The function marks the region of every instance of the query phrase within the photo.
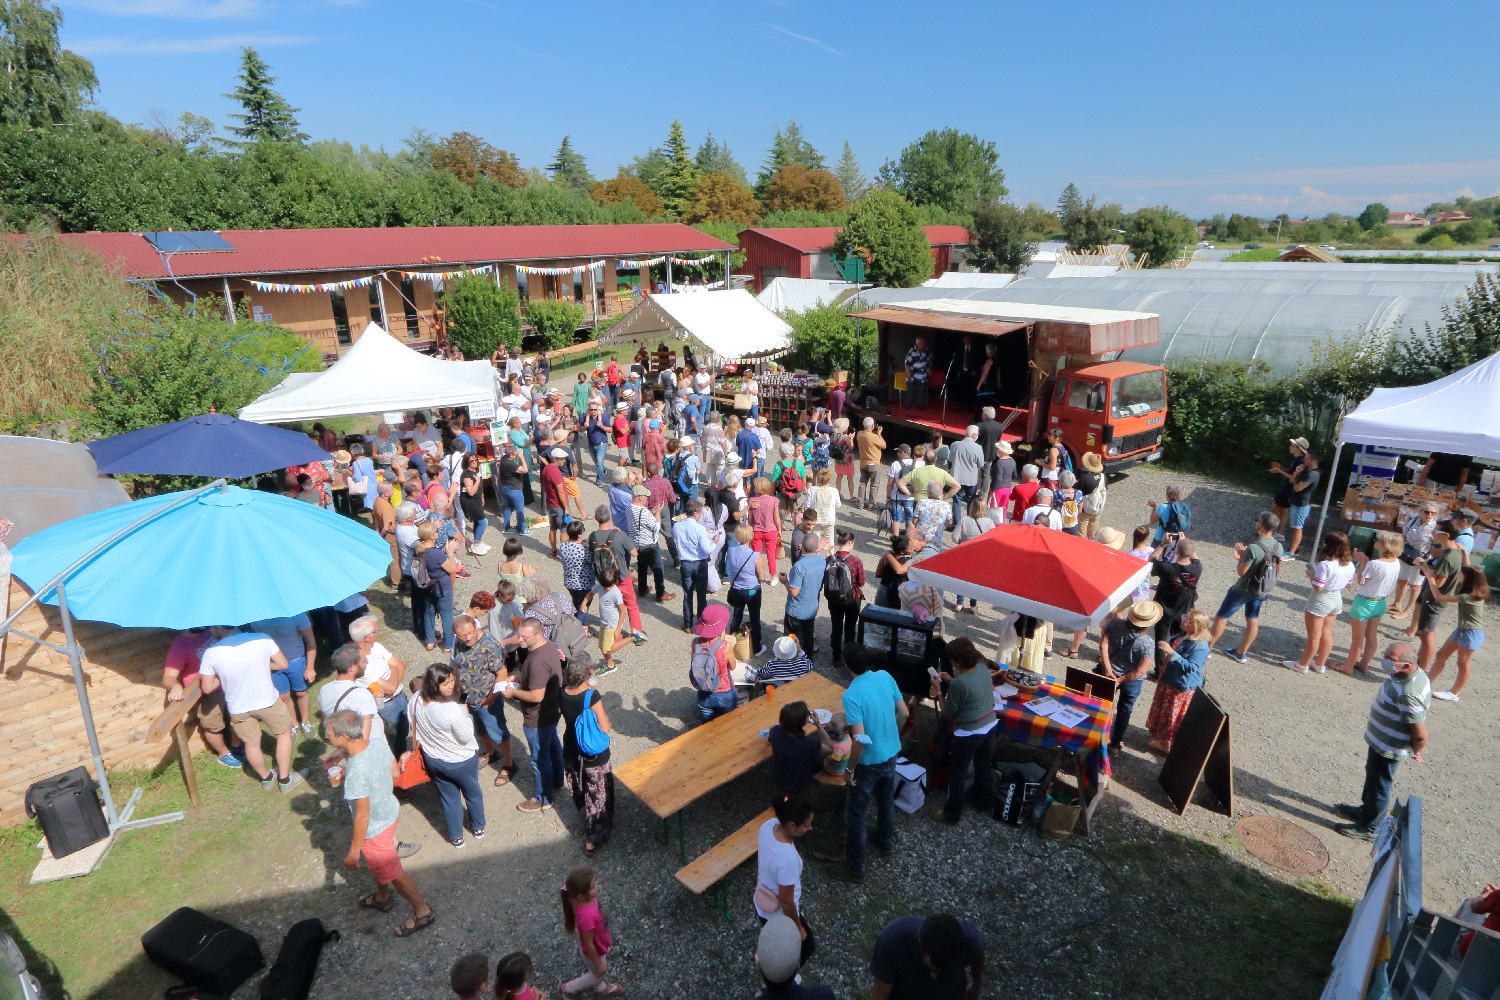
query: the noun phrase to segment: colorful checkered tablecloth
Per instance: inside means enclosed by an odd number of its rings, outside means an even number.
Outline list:
[[[998,721],[996,731],[1011,739],[1044,749],[1062,748],[1077,754],[1082,763],[1085,796],[1091,800],[1098,791],[1101,777],[1111,774],[1107,748],[1107,735],[1113,718],[1113,703],[1086,696],[1056,683],[1043,684],[1034,697],[1050,696],[1055,700],[1086,713],[1088,717],[1075,727],[1066,727],[1051,719],[1034,713],[1025,707],[1025,701],[1018,699],[1009,700],[1004,709],[997,712]]]

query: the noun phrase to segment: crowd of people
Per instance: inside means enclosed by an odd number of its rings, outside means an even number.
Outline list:
[[[173,645],[163,680],[171,699],[202,677],[198,722],[219,761],[288,791],[304,779],[289,767],[295,738],[319,733],[335,752],[325,761],[354,814],[346,866],[364,860],[377,885],[359,904],[386,913],[400,896],[411,908],[395,934],[420,933],[436,916],[400,862],[418,847],[395,838],[400,790],[431,781],[439,796],[445,837],[454,850],[487,833],[482,769],[501,787],[521,775],[510,732],[519,712],[530,788],[518,811],[541,816],[565,789],[574,802],[587,856],[610,842],[615,806],[610,723],[597,684],[648,638],[640,602],[671,606],[670,572],[681,591],[681,628],[690,636],[689,677],[701,721],[735,710],[745,687],[785,683],[816,669],[822,619],[832,664],[850,678],[839,712],[820,722],[799,701],[784,705],[767,737],[778,794],[760,835],[754,909],[763,926],[756,955],[767,996],[831,997],[826,988],[801,987],[798,972],[818,950],[802,901],[801,838],[847,882],[866,879],[870,847],[887,856],[895,841],[896,760],[915,699],[932,698],[948,779],[942,817],[957,825],[967,805],[989,809],[996,717],[992,689],[1004,666],[941,621],[980,607],[909,579],[910,566],[1008,522],[1071,534],[1150,564],[1148,579],[1100,624],[1096,672],[1113,681],[1117,702],[1107,747],[1118,754],[1147,680],[1156,682],[1146,723],[1148,750],[1166,755],[1230,620],[1244,610],[1245,632],[1222,656],[1246,664],[1263,607],[1296,557],[1320,467],[1305,438],[1290,441],[1291,463],[1271,465],[1281,486],[1236,552],[1236,579],[1213,615],[1202,606],[1193,510],[1174,484],[1126,532],[1104,524],[1109,486],[1097,453],[1073,458],[1055,430],[1020,459],[989,405],[958,440],[889,445],[877,420],[848,413],[847,386],[775,434],[761,419],[754,372],[735,380],[733,411],[714,400],[720,377],[661,345],[624,366],[613,360],[557,389],[546,357],[496,356],[506,389],[489,428],[470,428],[462,412],[417,413],[346,440],[319,424],[314,433],[336,461],[293,468],[269,487],[366,522],[392,546],[388,582],[409,601],[413,631],[426,650],[446,655],[417,674],[383,646],[361,596],[305,615],[184,634]],[[1345,590],[1355,589],[1343,673],[1367,673],[1378,652],[1388,674],[1369,713],[1366,783],[1359,805],[1340,806],[1347,835],[1369,840],[1388,806],[1397,762],[1421,756],[1431,698],[1458,701],[1483,638],[1484,573],[1468,563],[1475,535],[1464,511],[1440,522],[1431,504],[1362,553],[1343,532],[1328,532],[1307,564],[1306,645],[1283,665],[1299,673],[1324,673],[1333,655]],[[876,997],[977,996],[984,940],[969,922],[939,915],[893,921],[877,940],[871,965]],[[939,624],[935,652],[915,677],[885,668],[854,643],[859,612],[867,600]],[[562,910],[588,968],[560,991],[622,992],[608,977],[609,930],[596,873],[583,867],[567,875]],[[465,956],[452,967],[458,996],[536,997],[527,954]],[[877,510],[890,547],[867,570],[841,511]],[[559,567],[562,589],[547,587],[520,537],[535,532]],[[318,675],[318,632],[325,635],[333,678],[317,691],[321,728],[311,720],[309,690]],[[495,578],[458,614],[456,580],[479,575]],[[765,589],[786,589],[780,628],[762,621]],[[491,510],[500,512],[500,560],[483,569]],[[1056,651],[1047,625],[1041,658],[1081,656],[1084,631]],[[1409,618],[1408,641],[1382,645],[1379,623]],[[579,480],[589,473],[604,499],[588,514]],[[921,358],[907,357],[908,392],[922,393]],[[1446,605],[1457,605],[1458,628],[1438,643]],[[1430,688],[1452,658],[1457,671],[1450,691]],[[269,763],[260,746],[263,727],[276,741]]]

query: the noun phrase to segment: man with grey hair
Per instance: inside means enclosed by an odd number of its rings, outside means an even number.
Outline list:
[[[1336,826],[1337,831],[1347,837],[1368,842],[1374,840],[1379,824],[1389,807],[1397,764],[1408,757],[1419,763],[1429,741],[1425,723],[1431,700],[1431,687],[1427,674],[1419,668],[1417,651],[1411,642],[1399,641],[1388,647],[1382,662],[1391,672],[1378,690],[1370,709],[1364,737],[1367,745],[1364,785],[1360,804],[1339,804],[1336,811],[1352,822]]]
[[[359,647],[365,668],[359,681],[375,696],[379,714],[386,724],[386,732],[393,753],[398,755],[406,749],[409,720],[407,709],[408,698],[404,683],[407,665],[375,639],[380,625],[373,616],[364,616],[349,625],[350,641]],[[373,688],[378,685],[378,694]]]
[[[360,899],[360,907],[387,913],[394,904],[392,888],[412,906],[412,916],[394,931],[397,937],[406,937],[431,925],[436,917],[411,876],[402,869],[395,833],[400,808],[394,794],[395,761],[384,741],[368,739],[365,722],[355,711],[339,710],[327,718],[324,729],[327,742],[344,755],[343,772],[339,780],[353,817],[350,845],[343,862],[346,869],[357,870],[362,855],[376,882],[376,892]]]
[[[412,560],[418,540],[417,525],[422,509],[416,502],[405,501],[396,508],[396,522],[393,534],[393,542],[396,554],[396,558],[391,570],[391,584],[398,587],[410,578]]]
[[[861,508],[868,509],[876,505],[877,499],[877,485],[880,480],[881,459],[886,446],[881,429],[872,417],[866,416],[862,422],[862,428],[855,438],[855,444],[860,460],[860,473],[858,501]]]
[[[318,695],[318,709],[325,722],[336,713],[342,711],[355,712],[363,721],[363,736],[368,739],[373,719],[378,718],[378,707],[372,692],[359,681],[365,664],[359,646],[351,642],[338,647],[330,656],[334,677],[323,685]]]
[[[1028,525],[1040,522],[1043,526],[1058,530],[1062,529],[1062,516],[1053,506],[1054,493],[1050,488],[1042,487],[1035,492],[1033,502],[1022,514],[1021,522]]]
[[[1020,469],[1021,480],[1011,488],[1011,509],[1008,519],[1011,523],[1021,521],[1022,513],[1034,504],[1036,495],[1042,485],[1039,481],[1039,468],[1034,464],[1028,463]]]
[[[1002,438],[1003,430],[1002,425],[995,419],[996,411],[994,406],[984,406],[980,413],[981,419],[978,425],[977,442],[985,458],[985,464],[982,470],[977,493],[987,498],[994,487],[989,483],[990,466],[996,455],[996,446]]]
[[[952,520],[955,525],[960,524],[969,504],[978,493],[978,486],[981,473],[988,460],[988,453],[984,451],[978,441],[979,429],[977,425],[969,425],[966,430],[965,436],[951,446],[949,456],[950,473],[960,486],[952,500]]]

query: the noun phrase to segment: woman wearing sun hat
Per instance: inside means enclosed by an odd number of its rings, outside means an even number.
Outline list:
[[[1124,618],[1113,618],[1106,623],[1100,647],[1100,663],[1096,671],[1116,681],[1118,696],[1109,744],[1109,751],[1117,752],[1122,748],[1124,735],[1129,725],[1130,716],[1148,674],[1154,665],[1156,648],[1151,635],[1153,627],[1163,614],[1161,606],[1153,601],[1136,601]]]
[[[693,630],[694,637],[691,648],[691,655],[696,655],[700,649],[708,651],[714,658],[718,666],[719,684],[713,692],[697,691],[697,707],[703,721],[709,721],[732,710],[737,703],[733,683],[732,672],[736,664],[732,641],[724,634],[730,621],[730,608],[723,603],[711,602],[705,605]]]
[[[1080,505],[1078,521],[1079,534],[1085,538],[1093,538],[1103,506],[1104,496],[1094,496],[1099,487],[1104,481],[1104,471],[1101,457],[1095,452],[1086,452],[1081,456],[1076,487],[1084,498]]]

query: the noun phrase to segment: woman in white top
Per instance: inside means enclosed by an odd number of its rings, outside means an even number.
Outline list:
[[[1367,672],[1371,658],[1379,651],[1378,626],[1387,609],[1387,600],[1396,588],[1403,565],[1397,560],[1405,544],[1403,536],[1390,532],[1378,532],[1375,541],[1376,559],[1370,559],[1362,553],[1355,553],[1354,557],[1359,567],[1359,589],[1351,604],[1349,614],[1352,626],[1351,644],[1344,662],[1335,669],[1351,676],[1354,671]]]
[[[812,829],[814,815],[811,806],[801,796],[778,794],[771,804],[776,817],[765,822],[758,831],[757,882],[753,902],[758,917],[762,924],[779,913],[788,917],[797,925],[802,939],[801,957],[804,964],[816,951],[815,939],[802,914],[801,905],[803,863],[794,842]]]
[[[1429,550],[1433,533],[1436,529],[1438,508],[1435,503],[1427,502],[1401,526],[1404,544],[1403,552],[1409,547],[1417,556],[1412,562],[1402,560],[1390,614],[1393,619],[1405,618],[1410,614],[1423,582],[1423,576],[1417,563]]]
[[[478,744],[475,737],[472,717],[465,702],[456,696],[458,685],[457,673],[448,664],[436,663],[428,668],[422,680],[421,691],[410,703],[414,742],[421,751],[427,769],[439,794],[450,842],[456,848],[464,847],[464,818],[477,840],[485,833],[485,816],[482,792],[478,778]]]
[[[1298,673],[1325,672],[1326,662],[1332,650],[1332,628],[1337,616],[1342,609],[1342,591],[1354,582],[1356,571],[1347,537],[1343,532],[1331,532],[1324,537],[1315,563],[1307,568],[1313,590],[1303,608],[1308,637],[1300,660],[1285,660],[1282,665]]]
[[[837,512],[842,503],[839,491],[834,485],[834,474],[832,468],[824,468],[815,473],[815,485],[809,487],[804,491],[801,507],[814,509],[817,515],[816,532],[826,548],[833,548]]]
[[[753,369],[747,369],[741,383],[740,392],[748,398],[750,403],[748,415],[753,418],[759,418],[759,390],[758,383]]]

